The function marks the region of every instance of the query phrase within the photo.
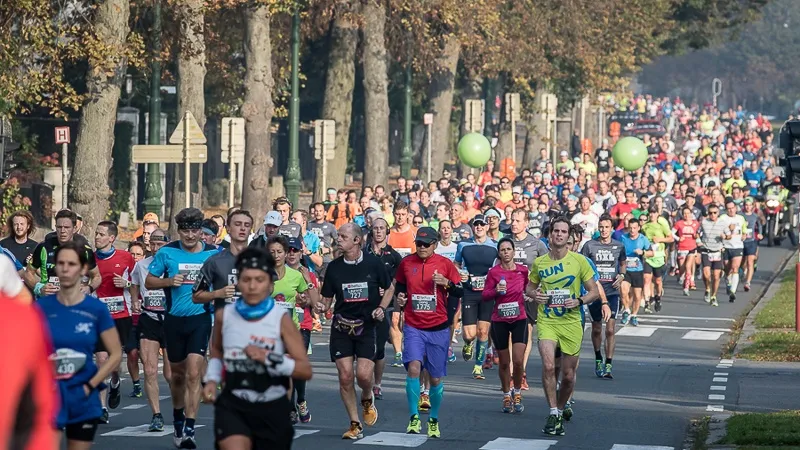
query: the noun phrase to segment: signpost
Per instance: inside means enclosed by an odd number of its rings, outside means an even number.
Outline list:
[[[717,99],[722,93],[722,81],[718,78],[714,78],[712,81],[712,86],[713,104],[716,109],[717,106]]]
[[[510,122],[511,128],[511,150],[512,160],[516,163],[516,135],[515,122],[520,120],[520,95],[517,93],[505,93],[505,104],[506,120]]]
[[[229,194],[228,205],[231,209],[234,206],[236,179],[238,171],[237,165],[243,164],[244,160],[245,144],[245,120],[241,118],[228,117],[222,119],[222,143],[223,151],[221,155],[221,162],[229,164]]]
[[[314,120],[314,127],[315,132],[314,137],[315,159],[322,162],[322,180],[327,180],[327,161],[335,158],[335,120]],[[327,190],[327,187],[322,188]]]
[[[424,121],[424,125],[426,125],[427,135],[427,182],[430,183],[431,181],[431,160],[432,142],[431,144],[432,136],[432,127],[434,115],[431,113],[426,113],[423,117]]]
[[[68,145],[70,142],[70,128],[66,126],[55,128],[55,142],[62,145],[62,159],[61,163],[62,167],[62,209],[66,209],[68,206],[68,182],[69,178],[68,163]]]
[[[184,182],[185,184],[186,208],[189,208],[191,204],[191,175],[190,171],[191,163],[189,156],[189,147],[193,144],[206,144],[207,141],[200,127],[191,111],[187,110],[168,141],[171,144],[182,144],[185,156],[184,162],[185,176]]]
[[[466,100],[465,117],[464,116],[465,124],[465,130],[469,133],[475,132],[479,133],[483,133],[485,119],[484,100],[476,99]]]

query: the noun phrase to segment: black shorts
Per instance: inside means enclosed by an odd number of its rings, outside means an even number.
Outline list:
[[[481,292],[465,290],[462,300],[462,324],[465,326],[472,325],[476,325],[478,321],[487,322],[491,322],[491,319],[494,307],[494,301],[483,301]]]
[[[528,319],[521,319],[513,322],[492,321],[490,331],[493,345],[496,350],[507,350],[509,346],[509,337],[510,335],[512,344],[527,344],[528,340]]]
[[[163,316],[161,316],[162,320],[160,321],[152,318],[146,313],[144,313],[140,316],[137,328],[140,341],[143,340],[158,342],[161,348],[165,348],[165,342],[163,320]]]
[[[141,316],[139,316],[137,321],[137,325],[132,326],[126,339],[124,342],[124,347],[128,353],[132,351],[137,350],[139,346],[138,320],[141,320]]]
[[[626,271],[624,280],[630,284],[632,288],[643,288],[644,286],[643,272],[641,271],[634,272]]]
[[[377,361],[385,359],[385,346],[389,339],[389,332],[391,324],[391,315],[386,314],[383,321],[379,322],[375,325],[376,345],[376,351],[373,360]]]
[[[365,327],[360,336],[352,336],[332,328],[329,340],[329,346],[331,361],[334,362],[339,359],[349,357],[354,357],[374,360],[377,352],[376,345],[376,326],[369,325]]]
[[[201,314],[193,316],[181,317],[167,314],[163,323],[164,334],[166,347],[168,351],[168,358],[171,363],[178,363],[183,362],[187,358],[189,354],[196,354],[205,357],[212,328],[211,323],[211,318],[209,314]]]
[[[597,300],[588,305],[588,307],[591,318],[593,322],[602,322],[602,304],[601,300]],[[620,298],[619,294],[615,294],[611,295],[607,295],[608,304],[611,311],[611,320],[615,319],[619,309],[620,302]]]
[[[291,405],[286,396],[282,396],[270,402],[260,403],[252,403],[239,398],[224,390],[214,404],[214,425],[215,441],[218,442],[232,436],[246,436],[250,438],[253,450],[287,450],[291,448],[294,436],[294,430],[290,417]],[[217,443],[214,448],[220,449]]]
[[[67,440],[71,440],[85,442],[93,442],[98,427],[98,423],[97,419],[93,419],[85,421],[66,425],[63,430]]]
[[[664,274],[666,265],[659,267],[653,267],[649,264],[646,261],[644,264],[644,268],[643,273],[646,274],[652,274],[654,278],[662,278],[663,274]]]
[[[708,253],[701,253],[701,266],[704,268],[709,267],[713,270],[722,270],[724,266],[720,254],[720,259],[716,261],[710,261]]]
[[[736,257],[742,257],[743,255],[743,248],[738,248],[734,249],[728,248],[730,249],[725,249],[725,259],[729,260]]]
[[[743,256],[747,257],[748,256],[754,256],[757,254],[758,248],[758,242],[754,240],[750,240],[752,241],[745,241],[744,244],[743,252]]]
[[[119,335],[121,345],[123,346],[123,351],[127,350],[127,341],[133,328],[133,323],[131,317],[124,318],[114,319],[115,326]],[[95,352],[107,352],[107,351],[101,339],[99,339],[96,345]]]
[[[460,305],[460,298],[451,296],[448,296],[447,301],[447,309],[448,323],[453,324],[454,319]]]
[[[534,302],[525,301],[525,309],[527,316],[529,326],[530,325],[535,325],[538,317],[538,304]]]

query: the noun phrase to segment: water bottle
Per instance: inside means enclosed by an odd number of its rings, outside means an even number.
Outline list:
[[[497,293],[501,295],[505,295],[506,293],[507,283],[505,277],[501,277],[501,279],[498,284],[497,287]]]

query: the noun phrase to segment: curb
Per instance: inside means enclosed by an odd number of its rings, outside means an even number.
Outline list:
[[[715,414],[710,417],[708,425],[708,435],[705,441],[705,446],[710,449],[712,448],[721,450],[724,449],[734,449],[736,446],[722,445],[715,444],[726,437],[727,431],[727,420],[734,414],[730,413],[721,413],[719,414]]]
[[[769,302],[761,302],[770,293],[774,294],[777,290],[780,284],[775,282],[784,272],[792,259],[797,257],[798,251],[793,249],[784,259],[780,264],[778,270],[772,274],[769,280],[761,289],[751,302],[751,308],[746,317],[737,340],[733,346],[727,350],[731,358],[735,358],[737,350],[741,347],[746,347],[750,345],[749,338],[756,333],[754,322],[755,317],[765,306]]]

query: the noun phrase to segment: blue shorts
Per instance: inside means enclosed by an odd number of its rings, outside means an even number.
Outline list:
[[[420,330],[405,324],[403,328],[403,362],[406,369],[411,361],[420,361],[422,364],[422,368],[426,369],[433,378],[440,378],[447,375],[447,361],[450,342],[450,329],[446,328],[438,331],[426,331]]]
[[[589,305],[589,311],[593,322],[602,322],[602,307],[601,300],[597,300]],[[620,296],[617,294],[607,296],[609,307],[611,311],[611,319],[615,319],[618,312],[620,301]]]
[[[743,251],[743,256],[747,257],[748,256],[754,256],[757,254],[758,246],[758,242],[754,240],[749,240],[751,241],[746,241],[742,244],[744,244]]]

